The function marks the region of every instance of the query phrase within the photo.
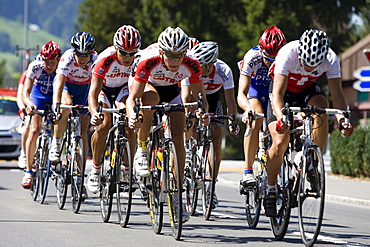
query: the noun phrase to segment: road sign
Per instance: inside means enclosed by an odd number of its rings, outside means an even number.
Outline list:
[[[364,57],[368,64],[370,64],[370,49],[364,49],[363,52]]]
[[[358,79],[359,79],[358,81],[354,82],[353,87],[355,89],[362,92],[370,92],[370,66],[364,66],[357,69],[353,72],[353,76]]]
[[[362,81],[358,80],[353,83],[353,88],[361,92],[370,92],[370,81]]]

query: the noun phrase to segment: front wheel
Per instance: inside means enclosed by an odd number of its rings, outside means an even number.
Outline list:
[[[201,181],[201,176],[199,176],[199,167],[201,166],[199,157],[196,152],[195,147],[193,147],[192,150],[192,157],[190,166],[185,167],[185,174],[184,185],[186,192],[186,196],[187,208],[186,208],[190,215],[194,215],[195,214],[197,205],[199,188],[201,187],[202,179]]]
[[[161,199],[162,192],[161,191],[162,185],[160,180],[161,178],[163,163],[163,153],[158,151],[161,154],[157,154],[158,147],[153,143],[151,147],[150,158],[150,176],[146,186],[149,187],[149,191],[148,202],[149,212],[151,219],[152,227],[153,231],[157,234],[161,233],[163,222],[163,203]]]
[[[164,160],[165,164],[164,166],[167,170],[168,168],[166,181],[168,204],[168,210],[170,221],[172,236],[178,241],[181,237],[183,220],[183,209],[182,184],[181,177],[179,171],[180,171],[176,151],[175,146],[173,142],[168,142],[168,148],[164,150]]]
[[[74,155],[73,153],[72,155],[71,168],[71,187],[72,205],[73,211],[74,213],[78,213],[80,209],[81,204],[84,199],[82,197],[84,186],[85,164],[84,147],[82,138],[76,138],[75,143]]]
[[[70,179],[67,179],[71,176],[68,172],[68,168],[70,163],[71,154],[68,148],[68,144],[66,138],[64,138],[62,142],[61,149],[61,161],[57,163],[56,168],[55,184],[56,190],[57,204],[59,209],[63,209],[65,205],[67,193],[68,184],[70,183]]]
[[[45,200],[47,192],[49,179],[51,171],[51,163],[48,158],[49,150],[49,140],[45,138],[45,140],[43,137],[43,144],[41,160],[42,174],[42,181],[40,184],[40,204],[43,204]]]
[[[299,226],[303,243],[307,246],[313,246],[316,241],[320,231],[323,217],[325,197],[325,175],[323,158],[320,149],[317,145],[309,146],[307,153],[304,158],[304,162],[301,179],[298,192],[298,210]]]
[[[274,235],[277,240],[282,240],[286,234],[290,219],[291,207],[292,193],[292,185],[288,178],[289,168],[284,156],[284,161],[281,166],[281,170],[277,180],[277,199],[276,203],[277,209],[277,213],[276,217],[270,217],[270,221],[271,229]]]
[[[113,198],[114,189],[113,182],[113,168],[115,161],[116,157],[116,153],[114,150],[114,143],[113,136],[111,133],[107,139],[106,146],[103,156],[101,172],[100,189],[100,204],[101,214],[103,222],[108,222],[110,217],[111,213]]]
[[[129,221],[131,208],[133,190],[132,186],[133,178],[133,173],[131,159],[129,142],[127,141],[120,144],[119,153],[118,151],[115,165],[116,173],[116,195],[118,219],[120,223],[121,227],[126,227]]]
[[[203,196],[202,197],[203,212],[203,216],[205,220],[209,220],[211,215],[211,211],[216,208],[216,202],[214,201],[215,197],[216,175],[214,159],[214,154],[213,143],[209,142],[203,146],[202,158],[201,164],[202,162],[202,178],[204,182],[203,184],[202,191]]]

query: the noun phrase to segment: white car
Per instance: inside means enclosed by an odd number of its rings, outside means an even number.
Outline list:
[[[18,115],[18,107],[16,101],[17,98],[13,96],[0,95],[0,159],[7,159],[5,160],[17,159],[20,154],[21,144],[21,134],[19,133],[20,127],[22,123]]]

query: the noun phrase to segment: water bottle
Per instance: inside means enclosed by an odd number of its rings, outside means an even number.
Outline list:
[[[160,171],[162,168],[162,164],[161,166],[163,159],[163,150],[160,146],[159,149],[158,147],[156,151],[157,161],[157,167]]]

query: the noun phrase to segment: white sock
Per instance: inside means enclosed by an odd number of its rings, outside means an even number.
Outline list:
[[[276,185],[275,183],[275,185],[271,185],[267,184],[267,193],[273,192],[276,193],[277,192]]]

